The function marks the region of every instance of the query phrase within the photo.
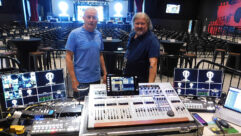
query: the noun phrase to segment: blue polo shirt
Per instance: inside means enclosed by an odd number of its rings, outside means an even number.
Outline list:
[[[74,65],[74,69],[77,80],[81,83],[87,83],[94,82],[100,80],[101,75],[100,70],[100,51],[104,49],[101,33],[95,29],[94,32],[90,32],[86,31],[83,27],[79,27],[81,28],[74,29],[69,35],[66,45],[66,50],[68,50],[74,53],[74,61],[73,59]]]
[[[139,80],[139,82],[148,82],[149,76],[149,68],[150,64],[149,62],[149,58],[157,57],[157,59],[160,55],[160,44],[158,40],[154,34],[150,31],[148,31],[144,35],[137,37],[139,38],[134,39],[135,34],[134,32],[130,34],[130,37],[127,46],[127,50],[125,56],[127,60],[126,65],[125,74],[128,75],[137,75]]]

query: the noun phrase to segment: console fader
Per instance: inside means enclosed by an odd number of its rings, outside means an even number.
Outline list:
[[[89,107],[88,128],[98,128],[109,127],[126,126],[139,125],[156,124],[171,123],[182,122],[186,122],[193,121],[192,117],[181,101],[174,89],[172,87],[170,83],[144,83],[139,85],[140,91],[140,95],[133,96],[117,97],[98,97],[95,92],[102,92],[100,88],[95,90],[94,87],[90,88],[91,95],[89,101]],[[153,91],[159,91],[158,95],[148,95]],[[143,87],[143,89],[140,88]]]

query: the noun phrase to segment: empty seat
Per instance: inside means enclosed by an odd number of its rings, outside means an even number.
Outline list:
[[[226,51],[225,49],[215,49],[212,61],[213,62],[215,63],[216,61],[217,56],[220,52],[221,56],[221,63],[219,64],[224,65],[224,63]]]
[[[30,52],[29,55],[29,70],[31,71],[35,70],[33,71],[37,71],[41,70],[40,71],[44,69],[45,71],[46,69],[46,65],[45,52],[35,51],[37,52]],[[33,68],[31,64],[33,63],[33,65],[34,63]]]
[[[20,62],[15,58],[7,56],[0,56],[0,74],[14,73],[19,72],[23,72],[25,71],[22,67]]]

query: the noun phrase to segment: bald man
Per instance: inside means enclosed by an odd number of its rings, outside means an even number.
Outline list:
[[[101,73],[101,68],[103,72],[103,81],[105,84],[106,80],[106,74],[107,74],[104,60],[103,55],[100,51],[104,49],[101,33],[97,30],[96,31],[97,20],[98,22],[97,10],[94,8],[88,8],[87,10],[86,8],[83,18],[84,22],[83,26],[73,30],[69,35],[66,45],[66,61],[68,72],[69,72],[72,83],[72,87],[74,92],[74,98],[80,99],[84,99],[84,96],[88,95],[89,90],[88,89],[89,85],[92,84],[96,84],[100,83]]]

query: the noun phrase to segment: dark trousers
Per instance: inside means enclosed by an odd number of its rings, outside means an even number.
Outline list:
[[[89,92],[89,88],[90,84],[100,84],[100,79],[99,81],[88,83],[80,83],[78,87],[77,86],[78,92],[74,91],[73,95],[75,99],[80,100],[84,100],[85,96],[87,96]]]

